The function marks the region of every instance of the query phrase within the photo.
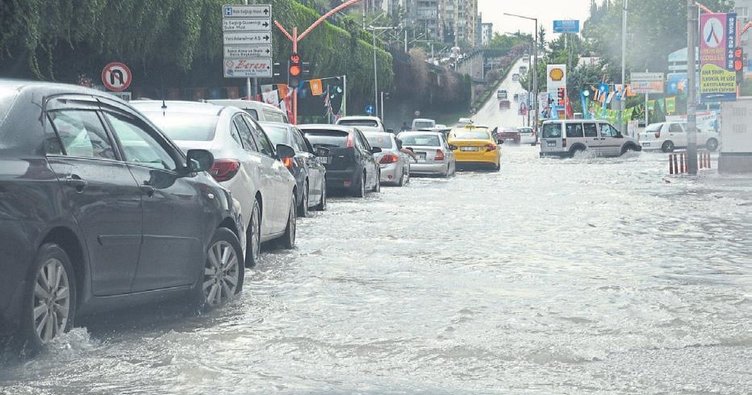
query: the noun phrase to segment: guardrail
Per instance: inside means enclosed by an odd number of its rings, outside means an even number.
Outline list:
[[[687,152],[669,153],[669,172],[671,175],[678,174],[684,174],[688,173],[688,170]],[[700,151],[697,153],[698,157],[698,169],[711,169],[711,159],[710,152],[706,151]]]

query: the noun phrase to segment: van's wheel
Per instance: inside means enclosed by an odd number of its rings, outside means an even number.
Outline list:
[[[295,247],[296,237],[296,209],[295,211],[296,203],[296,199],[293,193],[292,201],[289,212],[287,225],[284,234],[281,239],[281,244],[284,249],[292,249]]]
[[[672,141],[668,140],[664,142],[661,147],[662,152],[666,153],[673,152],[675,148],[674,144]]]
[[[67,254],[59,245],[52,243],[46,243],[40,247],[35,260],[34,265],[26,286],[20,329],[20,336],[31,353],[36,353],[57,336],[71,329],[74,323],[77,296],[74,272]]]
[[[706,145],[706,149],[710,151],[716,151],[718,148],[718,144],[719,146],[718,140],[714,138],[711,138],[707,140]]]
[[[247,244],[245,260],[245,266],[250,268],[255,266],[260,261],[261,235],[261,208],[258,200],[254,198],[254,203],[249,224],[247,239]]]
[[[309,191],[309,183],[307,179],[304,184],[303,191],[300,203],[297,210],[297,215],[300,217],[308,217]]]
[[[579,146],[572,147],[569,152],[569,157],[572,158],[579,152],[585,151],[584,150],[584,148],[578,145]]]
[[[629,151],[634,151],[635,149],[635,147],[630,143],[631,144],[626,144],[622,147],[621,151],[621,155],[623,155],[627,153]]]
[[[199,309],[212,308],[222,305],[233,299],[241,292],[244,278],[244,269],[242,253],[239,240],[233,232],[226,228],[218,228],[212,238],[208,248],[201,278],[201,282],[197,288],[196,302]]]

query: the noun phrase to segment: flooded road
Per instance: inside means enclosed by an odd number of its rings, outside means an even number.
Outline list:
[[[697,178],[668,177],[665,155],[644,153],[615,159],[581,157],[563,160],[538,158],[537,147],[504,145],[500,173],[464,172],[451,179],[413,179],[406,188],[387,188],[364,199],[340,198],[331,200],[329,210],[300,221],[297,249],[290,252],[270,251],[256,268],[247,272],[244,294],[231,305],[202,316],[191,316],[174,307],[148,307],[91,319],[57,341],[44,355],[23,362],[4,354],[0,363],[0,394],[104,394],[159,393],[194,394],[299,393],[752,393],[752,182],[752,178],[721,177],[711,170]]]

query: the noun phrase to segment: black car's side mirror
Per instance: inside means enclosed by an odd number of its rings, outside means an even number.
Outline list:
[[[383,150],[379,147],[372,147],[371,151],[373,154],[377,153],[381,153],[382,151]]]
[[[283,159],[287,159],[295,157],[295,152],[293,148],[287,145],[283,144],[278,144],[276,147],[277,154],[279,159],[281,160]]]
[[[188,172],[200,172],[210,170],[214,163],[214,156],[210,151],[201,149],[191,149],[187,151],[187,168]]]

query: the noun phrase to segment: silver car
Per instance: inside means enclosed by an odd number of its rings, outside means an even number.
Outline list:
[[[416,175],[416,174],[439,175],[446,177],[455,174],[456,166],[455,156],[443,133],[437,132],[402,132],[398,136],[402,143],[403,147],[415,152],[417,163],[411,164],[411,174]]]
[[[363,133],[371,146],[381,148],[381,152],[374,154],[374,157],[379,164],[380,168],[380,180],[382,184],[389,184],[402,186],[409,182],[411,163],[412,158],[408,155],[400,150],[401,146],[394,134],[383,132],[365,132]]]

